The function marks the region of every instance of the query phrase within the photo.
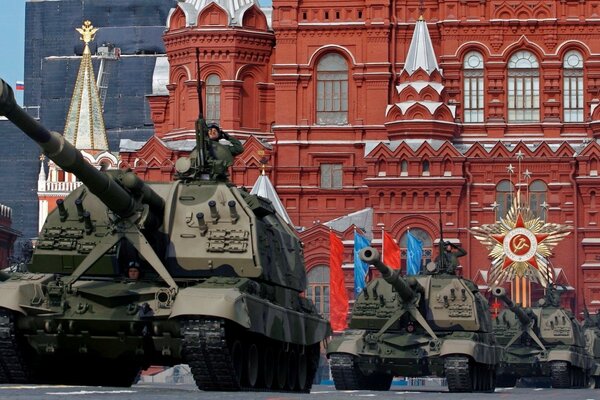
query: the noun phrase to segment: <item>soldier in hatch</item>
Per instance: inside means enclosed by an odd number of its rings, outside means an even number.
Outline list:
[[[455,274],[456,270],[459,265],[458,257],[466,256],[467,252],[460,246],[448,241],[444,242],[444,249],[443,253],[436,257],[435,261],[439,268],[440,272],[444,272],[450,274]],[[456,251],[452,250],[456,249]]]
[[[206,151],[205,157],[207,161],[212,162],[213,178],[220,180],[228,180],[228,169],[233,163],[234,156],[241,154],[243,151],[243,144],[237,139],[220,129],[218,125],[210,123],[207,127],[207,140],[205,145]],[[195,149],[192,157],[193,158],[197,157],[197,149]]]

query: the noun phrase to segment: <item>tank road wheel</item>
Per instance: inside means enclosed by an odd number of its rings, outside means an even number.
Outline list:
[[[474,389],[474,383],[476,379],[476,373],[474,372],[472,364],[469,362],[469,358],[465,356],[449,356],[444,359],[444,368],[448,386],[449,392],[472,392]]]
[[[251,343],[248,347],[246,367],[248,384],[251,389],[257,387],[259,375],[259,359],[258,347],[255,343]]]
[[[241,387],[244,371],[244,351],[242,343],[240,340],[234,340],[231,346],[230,352],[231,354],[231,361],[233,365],[235,376],[233,377],[237,385]]]
[[[280,346],[278,350],[277,357],[277,372],[276,376],[277,380],[277,389],[282,390],[286,387],[288,372],[288,356],[287,352],[285,352],[284,348]]]
[[[291,347],[288,352],[288,358],[287,356],[288,364],[287,389],[293,391],[296,387],[298,371],[297,356],[296,351]]]
[[[570,364],[564,361],[553,361],[551,364],[551,386],[554,388],[571,388],[573,385],[573,372]]]
[[[275,376],[275,368],[276,366],[275,353],[271,345],[267,344],[263,356],[263,362],[262,366],[263,368],[263,372],[264,384],[266,389],[272,389],[274,384]]]
[[[306,391],[308,384],[308,365],[307,356],[308,348],[304,348],[302,352],[298,355],[297,362],[297,381],[298,389],[303,392]]]

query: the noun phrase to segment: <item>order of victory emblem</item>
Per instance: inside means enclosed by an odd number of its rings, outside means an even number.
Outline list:
[[[471,229],[471,234],[490,250],[489,254],[492,259],[489,281],[492,286],[497,286],[507,281],[513,280],[515,276],[525,277],[546,287],[554,281],[553,273],[548,263],[547,257],[552,253],[552,249],[565,237],[571,232],[573,227],[554,223],[547,223],[535,216],[529,207],[519,202],[520,195],[516,197],[506,216],[496,223],[484,225]]]

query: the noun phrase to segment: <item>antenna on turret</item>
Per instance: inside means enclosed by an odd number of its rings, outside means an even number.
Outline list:
[[[200,72],[199,50],[197,47],[196,50],[197,88],[199,111],[198,118],[196,122],[196,144],[198,152],[198,162],[199,172],[202,173],[206,166],[206,138],[208,129],[203,113],[202,86]]]

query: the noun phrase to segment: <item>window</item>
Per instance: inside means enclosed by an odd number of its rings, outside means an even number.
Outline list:
[[[211,123],[220,124],[220,79],[216,74],[212,74],[207,77],[206,84],[206,122]]]
[[[321,182],[321,188],[326,189],[342,189],[342,164],[320,164]]]
[[[317,124],[323,125],[330,124],[334,124],[339,125],[348,123],[348,67],[344,58],[337,54],[327,54],[319,62],[317,66]]]
[[[422,229],[418,228],[411,228],[410,230],[411,234],[421,241],[422,245],[422,259],[421,268],[426,265],[433,260],[433,244],[432,239],[427,232]],[[401,237],[399,245],[401,249],[401,270],[404,275],[407,270],[406,259],[407,261],[407,235],[405,232]]]
[[[542,180],[534,180],[529,186],[529,205],[531,210],[535,216],[545,221],[546,215],[547,202],[546,204],[547,185]]]
[[[307,273],[308,285],[306,292],[306,297],[311,300],[312,300],[319,313],[327,319],[329,318],[329,300],[330,302],[329,285],[330,279],[329,272],[329,268],[325,266],[316,266]]]
[[[539,121],[539,65],[537,59],[533,54],[527,51],[519,51],[510,58],[508,68],[508,118],[510,122],[522,122]]]
[[[584,98],[583,75],[583,56],[577,51],[570,51],[565,54],[563,65],[563,96],[564,118],[564,122],[584,122]]]
[[[408,176],[408,163],[406,160],[402,160],[401,163],[401,176]]]
[[[476,123],[484,121],[484,80],[483,57],[477,52],[470,52],[466,54],[463,65],[464,97],[464,123]]]
[[[430,164],[428,160],[424,160],[423,162],[422,160],[422,175],[425,176],[429,176],[430,172]]]
[[[496,220],[500,220],[500,218],[504,218],[512,205],[514,189],[514,185],[508,180],[502,180],[497,184],[496,189],[496,201],[497,205],[496,216]]]

